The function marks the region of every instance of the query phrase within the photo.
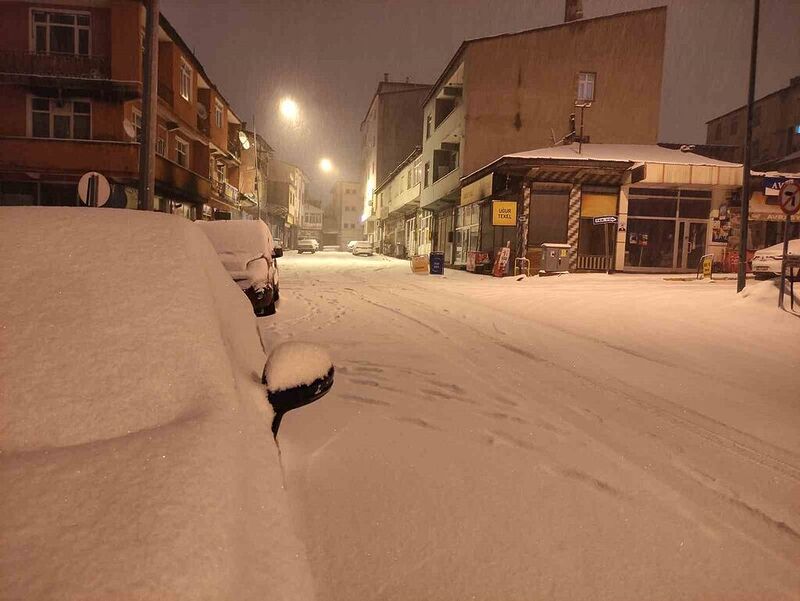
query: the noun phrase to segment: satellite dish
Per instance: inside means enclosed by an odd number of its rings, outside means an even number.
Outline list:
[[[132,122],[128,119],[124,119],[123,123],[123,127],[126,134],[132,139],[136,139],[136,131],[134,126]]]
[[[196,106],[198,115],[202,120],[206,120],[208,117],[208,113],[206,108],[202,103],[198,102]]]
[[[243,149],[248,150],[250,147],[250,143],[249,139],[245,133],[246,132],[240,131],[238,135],[239,137],[240,142],[243,148]]]

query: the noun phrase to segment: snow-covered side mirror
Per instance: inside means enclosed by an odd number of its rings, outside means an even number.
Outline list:
[[[283,415],[288,411],[309,404],[325,395],[332,387],[334,379],[334,367],[328,354],[323,348],[313,344],[301,342],[287,342],[277,347],[270,355],[265,365],[262,380],[266,386],[268,399],[274,410],[275,414],[272,425],[272,432],[276,437]]]

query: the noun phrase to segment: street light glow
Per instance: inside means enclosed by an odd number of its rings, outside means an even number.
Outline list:
[[[320,160],[319,166],[321,170],[325,173],[330,173],[333,169],[333,165],[331,161],[327,158],[324,158]]]
[[[279,109],[282,116],[288,120],[294,122],[298,120],[299,116],[299,106],[291,97],[285,97],[280,102]]]

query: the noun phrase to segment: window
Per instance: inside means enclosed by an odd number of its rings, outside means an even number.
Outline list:
[[[166,157],[167,151],[167,132],[166,128],[162,126],[158,126],[158,130],[156,144],[156,154]]]
[[[580,102],[590,102],[594,101],[595,93],[595,80],[596,74],[592,72],[580,72],[578,75],[576,100]]]
[[[33,10],[32,14],[33,32],[33,49],[38,53],[66,54],[88,56],[90,55],[90,14]]]
[[[215,123],[217,128],[223,128],[223,105],[219,101],[215,101]]]
[[[215,161],[214,171],[215,179],[220,182],[226,182],[226,172],[224,163],[220,161]]]
[[[429,114],[426,119],[426,138],[428,138],[431,136],[432,116]]]
[[[187,142],[179,138],[176,138],[176,162],[180,165],[184,167],[188,167],[189,151],[189,146]]]
[[[180,93],[181,97],[188,101],[191,101],[192,73],[191,67],[182,59],[180,70]]]
[[[424,186],[426,189],[429,185],[430,177],[430,162],[426,162],[424,166]]]
[[[135,141],[142,141],[142,114],[138,109],[133,109],[133,124],[135,132]]]
[[[31,101],[31,133],[33,137],[46,138],[73,139],[91,139],[91,106],[89,101],[76,100],[72,101],[59,101],[51,99],[33,97]]]

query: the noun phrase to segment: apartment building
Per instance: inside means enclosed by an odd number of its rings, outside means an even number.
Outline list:
[[[338,245],[345,245],[351,240],[358,240],[363,239],[362,219],[362,211],[364,206],[363,199],[359,189],[359,182],[338,181],[334,185],[331,191],[330,214],[338,225],[339,235]]]
[[[268,177],[270,165],[274,155],[274,150],[264,139],[261,135],[245,129],[242,134],[246,137],[246,143],[242,144],[240,172],[239,171],[240,196],[245,206],[246,213],[250,217],[267,221],[275,214],[275,208],[270,207],[268,193]]]
[[[791,79],[788,86],[773,92],[755,101],[753,109],[752,135],[751,140],[752,166],[757,170],[775,170],[789,172],[800,172],[800,75]],[[746,127],[747,109],[746,105],[707,121],[707,144],[738,146],[735,160],[742,160],[742,147]]]
[[[419,127],[422,117],[422,101],[430,90],[430,85],[423,84],[389,81],[389,76],[385,73],[384,80],[379,83],[361,126],[362,144],[362,177],[359,186],[362,197],[362,207],[360,211],[364,224],[363,232],[369,240],[376,241],[377,216],[372,205],[375,188],[422,142]]]
[[[422,185],[421,147],[417,147],[384,181],[379,184],[375,191],[375,213],[378,221],[377,236],[377,247],[387,254],[401,258],[430,253],[432,234],[432,212],[420,208]]]
[[[284,248],[291,249],[296,247],[301,220],[302,207],[305,201],[306,189],[309,179],[299,167],[273,158],[269,167],[267,193],[270,215],[270,223],[276,242],[282,244]]]
[[[323,240],[322,232],[323,226],[323,209],[318,206],[309,202],[305,202],[302,207],[301,214],[301,222],[299,235],[299,239],[306,239],[310,238],[318,241],[322,246]]]
[[[75,0],[69,3],[18,1],[0,3],[4,35],[0,37],[0,83],[3,87],[0,109],[0,204],[77,205],[77,180],[87,171],[98,171],[107,177],[113,187],[109,206],[137,207],[138,157],[142,123],[141,98],[144,8],[138,0]],[[241,151],[240,120],[171,24],[162,15],[159,21],[158,102],[155,177],[155,209],[192,218],[241,218],[244,206],[238,190]]]
[[[574,140],[583,125],[584,142],[603,143],[656,144],[659,122],[667,8],[661,7],[465,41],[453,56],[425,99],[423,116],[422,185],[420,208],[436,212],[436,228],[433,236],[435,249],[444,251],[446,263],[461,264],[474,241],[456,247],[456,233],[476,212],[461,196],[461,179],[502,155],[549,146],[561,140]]]

